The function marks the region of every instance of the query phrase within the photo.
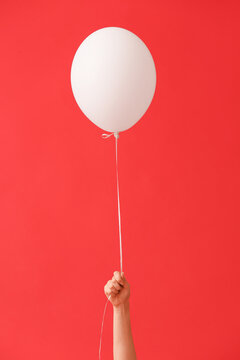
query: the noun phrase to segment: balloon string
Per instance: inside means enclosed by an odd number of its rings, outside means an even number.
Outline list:
[[[120,264],[121,274],[123,270],[122,261],[122,243],[121,224],[121,217],[120,204],[119,185],[118,165],[118,143],[119,133],[117,132],[113,132],[109,134],[102,134],[102,138],[106,139],[113,135],[115,136],[116,142],[115,140],[116,148],[116,169],[117,187],[117,192],[118,210],[118,215],[119,233],[120,251]]]
[[[118,166],[118,140],[119,136],[117,132],[117,137],[114,133],[116,140],[116,170],[117,186],[117,190],[118,208],[118,217],[119,229],[119,233],[120,251],[120,264],[121,274],[123,270],[122,267],[122,243],[121,226],[121,219],[120,204],[119,187],[119,183]]]
[[[123,269],[122,264],[122,243],[121,224],[121,216],[120,205],[119,186],[118,166],[118,140],[119,136],[118,132],[112,132],[114,133],[106,134],[102,134],[102,136],[104,139],[108,138],[114,134],[116,141],[115,140],[116,146],[116,169],[117,187],[117,191],[118,211],[118,216],[119,232],[120,252],[120,264],[121,274]],[[99,351],[99,360],[101,360],[101,354],[102,338],[103,328],[105,315],[108,302],[111,297],[111,295],[110,295],[107,300],[104,308],[103,317],[102,321],[100,338]]]
[[[101,328],[100,340],[99,349],[99,360],[101,360],[101,353],[102,337],[103,329],[105,314],[108,302],[108,301],[111,297],[111,295],[110,295],[107,300],[105,306],[103,316]]]
[[[108,134],[102,134],[102,138],[104,138],[104,139],[108,138],[114,134],[115,133],[112,133]]]

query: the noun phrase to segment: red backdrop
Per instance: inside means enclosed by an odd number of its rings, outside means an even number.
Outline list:
[[[120,26],[134,32],[147,44],[154,58],[157,70],[157,86],[155,96],[149,110],[135,126],[121,135],[119,141],[119,167],[123,244],[123,267],[132,289],[131,303],[132,325],[138,359],[190,360],[194,359],[233,360],[240,358],[239,217],[239,1],[193,1],[189,0],[157,1],[124,0],[120,1],[45,1],[6,1],[1,3],[0,19],[1,35],[0,154],[1,158],[0,291],[0,359],[5,360],[58,360],[97,359],[101,321],[105,300],[103,289],[105,283],[119,267],[119,255],[114,138],[102,140],[102,131],[90,122],[78,108],[71,91],[70,74],[72,59],[80,43],[93,31],[106,26]],[[109,304],[104,329],[102,355],[103,360],[112,359],[112,310]]]

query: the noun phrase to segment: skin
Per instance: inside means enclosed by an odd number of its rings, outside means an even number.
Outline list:
[[[113,354],[114,360],[136,360],[136,354],[133,339],[131,328],[129,300],[130,296],[130,286],[125,277],[124,272],[115,271],[111,280],[108,281],[104,288],[104,291],[107,298],[111,295],[109,300],[112,304],[113,308]]]

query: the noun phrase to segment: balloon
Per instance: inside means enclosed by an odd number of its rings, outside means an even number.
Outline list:
[[[141,39],[133,33],[125,29],[118,27],[105,27],[94,32],[87,37],[80,45],[73,59],[71,70],[71,83],[73,94],[78,105],[84,114],[96,125],[105,131],[114,132],[119,132],[127,130],[135,124],[144,114],[147,110],[153,98],[156,86],[156,71],[153,59],[151,54],[147,47]]]

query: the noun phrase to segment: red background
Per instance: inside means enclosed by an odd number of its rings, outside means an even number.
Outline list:
[[[113,1],[6,1],[1,3],[0,20],[1,33],[0,156],[1,201],[0,250],[0,360],[97,359],[101,321],[105,300],[103,289],[105,283],[119,267],[119,255],[114,138],[101,139],[102,131],[90,122],[78,108],[71,91],[70,74],[72,59],[80,43],[93,31],[106,26],[119,26],[134,32],[147,44],[154,58],[157,70],[157,86],[155,96],[149,110],[135,126],[121,135],[119,141],[119,168],[123,242],[123,267],[132,289],[131,304],[132,326],[138,359],[190,360],[194,359],[233,360],[240,358],[239,215],[239,1],[152,1],[129,0]],[[103,337],[102,360],[112,359],[112,308],[108,306]]]

